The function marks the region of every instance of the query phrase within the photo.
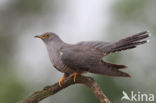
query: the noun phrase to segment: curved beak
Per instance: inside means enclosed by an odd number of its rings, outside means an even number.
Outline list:
[[[38,35],[34,36],[34,37],[42,39],[45,38],[41,35]]]

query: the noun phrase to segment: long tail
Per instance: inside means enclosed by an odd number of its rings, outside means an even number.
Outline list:
[[[108,42],[96,41],[82,42],[78,43],[78,45],[83,46],[88,46],[96,48],[96,49],[101,51],[102,52],[106,54],[112,53],[120,51],[134,48],[139,45],[143,44],[147,42],[147,40],[142,40],[149,37],[150,35],[148,31],[143,31],[145,32],[138,33],[134,35],[128,37],[115,42]]]
[[[94,67],[90,68],[89,72],[99,74],[110,76],[125,77],[130,77],[130,75],[129,74],[119,70],[120,69],[127,68],[127,66],[123,65],[113,64],[108,62],[102,61],[102,62],[98,64]]]
[[[110,47],[112,48],[107,49],[106,53],[111,53],[120,51],[129,49],[136,48],[137,45],[140,45],[148,42],[148,40],[142,40],[150,36],[149,32],[148,31],[144,31],[144,32],[139,33],[135,35],[131,36],[128,37],[120,40],[114,43],[112,43]]]

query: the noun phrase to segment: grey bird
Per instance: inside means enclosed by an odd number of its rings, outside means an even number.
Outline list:
[[[64,73],[64,76],[60,79],[59,84],[61,87],[61,82],[63,81],[65,77],[67,77],[71,75],[74,77],[74,83],[76,80],[76,76],[88,72],[98,74],[106,75],[111,76],[126,77],[130,77],[130,75],[120,70],[121,69],[127,68],[127,66],[123,65],[116,64],[110,63],[104,60],[103,61],[103,57],[111,53],[119,52],[120,51],[135,48],[139,45],[146,43],[147,43],[147,40],[143,40],[150,36],[148,31],[143,31],[145,32],[138,33],[134,35],[128,37],[114,42],[92,41],[86,41],[80,42],[76,44],[70,44],[66,43],[60,39],[58,35],[52,32],[48,32],[41,35],[35,36],[36,37],[42,39],[45,44],[47,48],[48,52],[51,62],[56,69]]]

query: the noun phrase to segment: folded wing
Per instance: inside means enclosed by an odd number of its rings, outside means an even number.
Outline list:
[[[129,77],[129,75],[128,74],[121,71],[118,69],[126,68],[126,66],[124,65],[113,64],[108,62],[106,62],[102,60],[103,54],[97,50],[95,49],[89,48],[91,47],[85,48],[77,46],[75,46],[70,48],[66,49],[68,48],[63,48],[62,50],[63,54],[61,58],[62,62],[68,67],[72,69],[76,72],[78,71],[82,71],[83,73],[83,71],[90,72],[92,73],[105,75],[112,76]]]

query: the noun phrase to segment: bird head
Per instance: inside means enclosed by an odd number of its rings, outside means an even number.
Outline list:
[[[51,32],[46,32],[48,33],[44,33],[40,35],[37,35],[34,37],[42,39],[45,43],[47,43],[51,41],[53,41],[57,39],[59,39],[59,38],[55,33]]]

